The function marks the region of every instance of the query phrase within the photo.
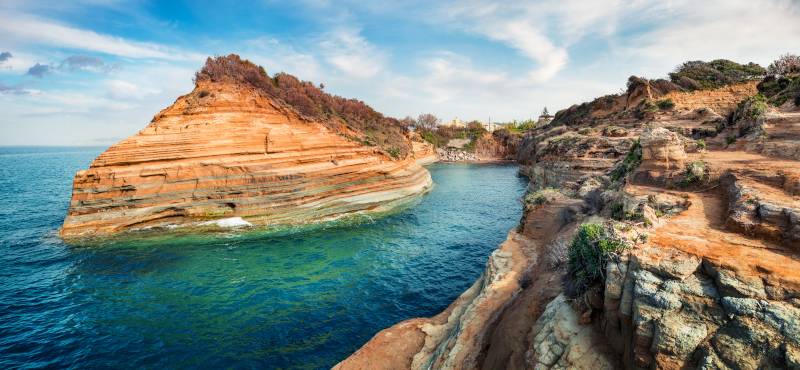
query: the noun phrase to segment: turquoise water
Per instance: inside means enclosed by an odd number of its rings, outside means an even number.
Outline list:
[[[374,219],[366,218],[304,230],[275,232],[247,229],[201,230],[197,229],[149,230],[67,244],[54,234],[66,213],[74,172],[85,168],[105,148],[0,147],[0,368],[155,368],[243,368],[326,369],[345,358],[381,330],[407,318],[434,316],[443,310],[482,273],[489,254],[518,222],[522,207],[516,202],[527,184],[514,165],[476,164],[445,164],[428,166],[437,187],[414,204],[393,214]]]

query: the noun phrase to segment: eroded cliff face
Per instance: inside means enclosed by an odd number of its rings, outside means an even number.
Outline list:
[[[414,132],[411,135],[412,152],[415,160],[421,165],[429,164],[438,161],[434,146],[430,143],[420,138],[418,134]]]
[[[93,161],[90,168],[76,174],[68,213],[61,231],[62,235],[104,233],[128,228],[238,217],[254,224],[293,222],[318,219],[337,214],[367,210],[377,210],[424,192],[432,183],[428,171],[418,165],[412,156],[399,160],[374,147],[367,147],[348,139],[343,135],[358,136],[341,125],[303,120],[293,110],[247,86],[231,83],[217,83],[201,80],[193,92],[181,97],[170,107],[161,111],[145,129],[113,146]]]
[[[520,227],[491,257],[483,277],[443,313],[432,319],[412,319],[382,332],[336,368],[522,369],[800,369],[800,184],[800,167],[797,156],[800,109],[791,103],[765,108],[754,123],[727,119],[708,107],[668,108],[640,114],[627,108],[626,102],[605,101],[605,118],[591,119],[587,110],[585,119],[574,124],[541,128],[527,134],[520,151],[520,171],[530,176],[529,193]],[[629,247],[609,259],[600,280],[572,295],[575,290],[563,277],[570,269],[566,253],[581,224],[605,225]],[[725,90],[711,101],[719,107],[738,107],[741,97]],[[392,335],[412,332],[416,344],[397,347]],[[748,103],[738,109],[752,112]]]

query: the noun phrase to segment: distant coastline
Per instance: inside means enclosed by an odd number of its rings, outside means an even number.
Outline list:
[[[70,146],[111,146],[123,140],[125,138],[113,137],[111,138],[100,138],[96,139],[86,140],[73,141]]]

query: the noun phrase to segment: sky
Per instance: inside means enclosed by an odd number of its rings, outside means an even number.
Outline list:
[[[431,112],[446,121],[452,119],[503,122],[537,117],[546,106],[551,113],[602,95],[621,92],[629,75],[663,79],[678,64],[690,60],[728,59],[741,63],[755,62],[765,67],[783,53],[800,54],[800,0],[522,1],[385,1],[375,2],[314,0],[231,2],[196,0],[182,2],[93,0],[65,1],[3,0],[0,4],[0,145],[69,145],[86,140],[129,137],[145,127],[157,113],[194,88],[192,78],[208,56],[237,54],[262,66],[271,74],[283,71],[324,86],[328,93],[362,100],[385,115],[399,118]]]

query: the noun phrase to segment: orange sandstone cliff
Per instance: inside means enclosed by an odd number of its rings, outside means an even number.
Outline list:
[[[89,169],[76,173],[68,214],[61,229],[61,235],[104,233],[135,227],[169,224],[237,217],[253,224],[283,223],[317,219],[349,212],[380,209],[420,194],[432,185],[430,174],[409,155],[404,159],[396,159],[377,147],[366,146],[345,136],[357,137],[358,133],[342,127],[306,119],[285,104],[246,84],[214,82],[207,79],[197,81],[194,91],[177,99],[172,106],[161,111],[146,128],[110,148],[94,160]]]
[[[520,171],[531,177],[520,226],[489,256],[483,276],[437,317],[409,319],[380,332],[334,369],[773,369],[800,369],[800,170],[800,75],[780,78],[727,86],[714,90],[653,94],[648,83],[631,87],[625,95],[604,97],[560,112],[553,123],[528,132],[519,149]],[[611,254],[593,281],[579,279],[589,270],[576,270],[582,255],[591,249],[574,236],[588,223],[604,230],[607,241],[623,243],[626,247]]]

